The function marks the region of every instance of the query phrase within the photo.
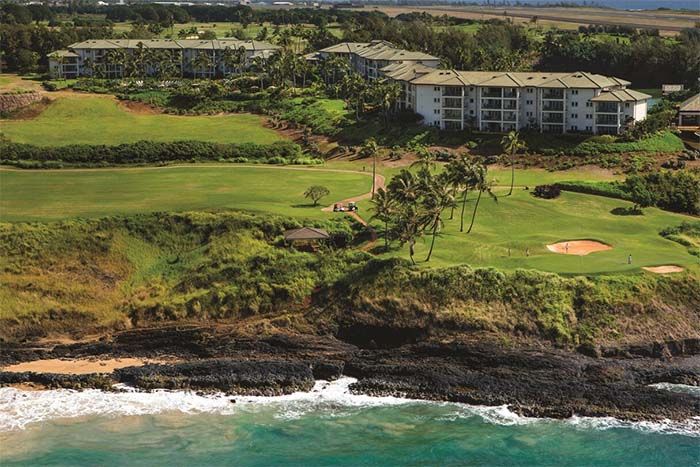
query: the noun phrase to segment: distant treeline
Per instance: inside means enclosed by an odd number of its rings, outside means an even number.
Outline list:
[[[444,67],[469,70],[510,71],[585,71],[615,76],[629,80],[637,87],[658,87],[664,83],[683,83],[690,87],[697,84],[697,78],[700,74],[700,28],[685,29],[673,40],[658,37],[654,31],[639,31],[621,27],[582,27],[581,31],[549,30],[541,40],[535,40],[526,27],[501,20],[482,21],[479,30],[474,34],[455,28],[434,27],[469,21],[444,16],[433,17],[424,13],[411,13],[392,18],[378,11],[299,9],[281,10],[255,9],[245,6],[228,7],[199,5],[183,6],[151,4],[117,5],[106,7],[87,5],[52,7],[40,5],[23,6],[7,3],[0,5],[0,39],[10,71],[30,71],[46,68],[46,54],[79,40],[117,36],[111,26],[112,22],[130,21],[135,24],[133,31],[122,34],[131,38],[148,38],[174,24],[191,21],[210,22],[239,22],[243,24],[270,22],[277,25],[292,24],[314,24],[323,32],[330,23],[339,23],[343,38],[336,38],[330,34],[322,35],[336,41],[368,41],[381,38],[404,48],[424,51],[442,58]],[[50,28],[34,22],[41,21],[55,22],[58,13],[77,15],[73,22]],[[630,40],[600,39],[590,34],[602,32],[623,35]],[[105,14],[108,20],[93,20],[86,14]],[[284,42],[274,34],[266,40]]]

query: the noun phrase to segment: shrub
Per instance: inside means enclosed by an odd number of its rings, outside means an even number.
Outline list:
[[[286,141],[277,142],[267,145],[249,143],[239,144],[223,144],[194,141],[160,142],[141,141],[139,142],[113,146],[95,145],[73,145],[54,147],[43,147],[7,142],[0,143],[1,163],[25,168],[46,167],[51,164],[63,163],[68,165],[91,166],[179,162],[213,161],[224,160],[251,162],[255,161],[277,164],[293,163],[298,160],[305,159],[299,145]]]
[[[561,190],[559,186],[555,185],[539,185],[534,188],[533,194],[534,196],[545,199],[552,199],[557,198],[561,195]]]

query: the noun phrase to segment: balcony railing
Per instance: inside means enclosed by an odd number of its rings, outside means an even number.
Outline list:
[[[560,112],[563,111],[564,105],[563,107],[563,102],[555,101],[550,101],[543,103],[543,108],[542,106],[543,111],[556,111]]]
[[[517,107],[517,100],[513,99],[509,99],[511,100],[504,100],[503,103],[503,109],[510,110],[515,110]]]
[[[450,120],[461,120],[462,118],[462,114],[461,110],[455,109],[445,109],[443,112],[443,119]]]
[[[549,115],[544,115],[542,118],[542,122],[545,123],[552,123],[559,124],[563,123],[563,114],[547,114]]]
[[[462,99],[460,98],[450,97],[446,97],[444,98],[443,99],[443,108],[461,109],[462,105]]]
[[[502,89],[500,88],[483,88],[482,91],[482,97],[489,98],[501,98],[502,96]]]
[[[616,115],[596,115],[596,124],[601,125],[618,125],[618,119]]]
[[[504,112],[503,115],[503,120],[507,122],[516,122],[517,118],[517,114],[514,112]]]
[[[596,112],[599,113],[618,113],[618,104],[614,103],[596,103]]]
[[[517,97],[517,90],[514,88],[504,88],[503,91],[503,97],[506,98],[513,98]]]
[[[442,95],[444,96],[457,97],[461,97],[462,95],[462,88],[457,86],[444,86],[443,88]]]
[[[489,111],[485,112],[482,112],[482,120],[487,121],[501,121],[502,114],[501,112],[493,111]]]
[[[502,102],[501,100],[491,99],[486,99],[482,101],[481,105],[482,109],[488,110],[491,109],[496,110],[500,110],[502,107]]]
[[[561,89],[548,89],[550,90],[545,90],[543,93],[543,99],[563,99],[564,97],[564,91]]]

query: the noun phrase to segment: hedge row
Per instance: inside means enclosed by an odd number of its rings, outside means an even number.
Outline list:
[[[625,200],[631,200],[630,195],[625,191],[623,183],[617,182],[609,182],[566,181],[562,182],[558,182],[555,184],[560,190],[608,197]]]
[[[286,141],[277,142],[267,145],[249,143],[239,144],[224,144],[194,141],[158,142],[142,141],[114,146],[98,145],[72,145],[53,147],[45,147],[7,142],[0,144],[1,164],[30,168],[44,166],[76,165],[87,166],[157,164],[173,162],[219,161],[236,162],[249,162],[283,164],[314,163],[315,161],[305,156],[299,145]]]

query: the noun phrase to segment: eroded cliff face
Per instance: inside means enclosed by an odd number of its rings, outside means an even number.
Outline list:
[[[40,101],[46,96],[42,93],[38,92],[30,92],[26,93],[0,94],[0,114],[7,114]]]

